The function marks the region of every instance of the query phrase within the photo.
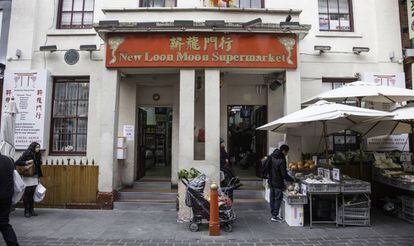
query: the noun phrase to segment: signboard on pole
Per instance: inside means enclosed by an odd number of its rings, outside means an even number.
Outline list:
[[[19,113],[16,118],[15,141],[15,146],[16,150],[24,150],[33,142],[39,142],[41,149],[45,149],[45,128],[47,111],[46,110],[49,85],[48,81],[49,75],[48,70],[10,70],[10,69],[5,72],[4,80],[3,99],[3,107],[12,98],[14,98],[18,108]]]

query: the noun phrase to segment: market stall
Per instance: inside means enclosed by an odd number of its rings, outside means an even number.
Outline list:
[[[369,213],[370,205],[370,201],[363,201],[364,206],[358,205],[359,202],[350,204],[346,202],[346,196],[351,195],[360,194],[348,189],[354,184],[356,186],[360,185],[362,181],[355,182],[342,176],[339,169],[319,168],[316,174],[315,169],[318,160],[316,157],[316,161],[307,160],[306,162],[290,163],[288,167],[294,171],[293,175],[299,180],[302,186],[298,193],[309,196],[309,208],[310,226],[317,223],[329,223],[347,225],[345,224],[360,225],[370,225],[370,219]],[[390,117],[394,116],[389,113],[341,104],[331,103],[324,101],[320,101],[310,106],[258,128],[260,130],[268,130],[298,136],[320,136],[320,143],[325,142],[325,159],[324,164],[327,168],[331,166],[328,150],[327,136],[333,133],[348,129],[354,126],[370,120]],[[314,210],[313,203],[323,199],[320,197],[329,197],[333,198],[334,204],[327,202],[326,209],[318,209],[329,211],[334,210],[333,214],[325,217],[329,219],[317,220],[313,218]],[[357,219],[359,219],[360,224],[353,222]],[[361,193],[369,196],[370,188],[369,192]],[[304,174],[305,171],[311,174]],[[287,199],[291,196],[289,193]]]

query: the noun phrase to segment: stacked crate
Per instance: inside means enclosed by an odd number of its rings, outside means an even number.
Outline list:
[[[338,217],[338,224],[354,226],[370,226],[370,216],[371,202],[368,195],[364,194],[360,194],[356,200],[344,203],[339,207],[338,212],[339,216]]]
[[[402,196],[401,199],[401,211],[399,214],[400,217],[404,220],[410,223],[413,223],[414,225],[414,198],[412,197],[406,196]]]

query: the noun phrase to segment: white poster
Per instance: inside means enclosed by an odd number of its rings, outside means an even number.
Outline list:
[[[409,39],[413,39],[414,37],[414,0],[407,0],[407,11],[408,17],[409,35]]]
[[[402,71],[402,73],[388,73],[368,72],[364,72],[361,77],[362,81],[368,82],[375,83],[386,86],[391,86],[403,88],[406,88],[405,79],[405,75]]]
[[[45,124],[47,95],[49,94],[48,89],[48,81],[49,75],[47,70],[6,70],[4,78],[3,101],[3,107],[13,96],[17,105],[19,113],[16,118],[15,143],[16,150],[22,150],[27,148],[31,142],[37,142],[41,145],[41,149],[45,149]]]
[[[408,138],[409,140],[408,134],[402,134],[400,135],[393,135],[380,137],[376,137],[367,139],[367,150],[370,151],[391,151],[396,150],[405,151],[409,151],[409,143]]]
[[[134,139],[134,125],[124,125],[123,128],[123,137],[125,137],[127,141],[133,141]]]

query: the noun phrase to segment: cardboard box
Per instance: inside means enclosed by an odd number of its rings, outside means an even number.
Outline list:
[[[288,203],[284,201],[283,203],[284,205],[284,210],[283,208],[284,214],[284,219],[286,223],[290,226],[295,227],[303,227],[304,225],[304,209],[303,205],[292,205],[286,204]]]

